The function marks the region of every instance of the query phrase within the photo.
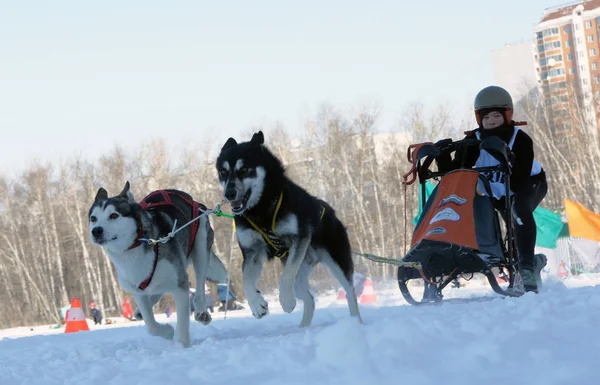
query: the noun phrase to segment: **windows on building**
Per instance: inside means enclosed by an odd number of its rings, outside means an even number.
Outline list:
[[[541,58],[539,59],[540,65],[541,66],[554,65],[558,62],[562,62],[563,60],[562,55],[552,55],[552,56]]]
[[[564,75],[565,72],[563,68],[555,68],[547,71],[543,71],[541,74],[542,79],[545,80],[549,78],[558,76],[563,75]]]
[[[548,51],[549,50],[557,49],[561,47],[561,42],[559,41],[552,41],[554,42],[549,42],[544,44],[544,50]]]
[[[542,33],[542,35],[545,37],[549,36],[558,35],[559,33],[559,28],[557,27],[553,27],[555,28],[551,28],[545,29]]]

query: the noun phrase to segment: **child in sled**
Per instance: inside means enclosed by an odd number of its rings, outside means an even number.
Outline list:
[[[519,256],[519,266],[525,290],[537,292],[538,286],[541,282],[540,272],[546,263],[542,255],[535,256],[534,250],[536,242],[536,227],[533,212],[547,194],[547,184],[545,172],[534,156],[533,142],[530,136],[516,126],[512,119],[513,111],[513,103],[510,94],[503,88],[496,86],[490,86],[481,90],[475,97],[474,110],[477,122],[479,127],[466,133],[467,137],[481,140],[491,136],[497,136],[505,142],[514,156],[511,165],[510,186],[513,197],[513,207],[517,248]],[[478,147],[471,146],[461,150],[457,150],[453,160],[448,153],[442,153],[438,159],[439,171],[448,171],[459,168],[484,167],[496,166],[500,163],[486,151],[480,151]],[[493,197],[494,205],[506,221],[505,204],[505,196],[506,192],[504,174],[499,172],[485,176],[489,179]]]

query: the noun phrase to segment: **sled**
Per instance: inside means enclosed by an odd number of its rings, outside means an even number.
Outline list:
[[[490,137],[481,141],[469,138],[454,142],[448,139],[437,144],[425,143],[409,146],[408,159],[412,166],[411,171],[404,176],[405,194],[407,187],[418,180],[422,197],[421,215],[413,232],[409,250],[398,264],[397,276],[400,292],[408,303],[415,305],[442,301],[443,297],[442,290],[460,277],[471,277],[476,274],[484,274],[494,292],[506,296],[521,296],[523,291],[515,248],[510,180],[509,151],[507,146],[500,138]],[[460,168],[449,171],[431,171],[431,167],[441,154],[455,151],[462,147],[476,146],[488,152],[500,162],[497,166],[481,168]],[[483,173],[492,173],[505,176],[501,179],[506,189],[505,212],[507,216],[504,236],[500,222],[501,216],[493,206],[491,186]],[[422,280],[423,286],[422,299],[418,300],[411,294],[408,284],[412,280]],[[426,182],[432,180],[439,181],[430,196],[426,198]],[[504,278],[502,284],[497,279],[500,274]]]

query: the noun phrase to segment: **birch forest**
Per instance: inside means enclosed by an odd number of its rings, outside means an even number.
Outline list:
[[[59,309],[76,297],[80,298],[85,309],[90,301],[95,301],[106,317],[119,315],[124,296],[131,296],[119,288],[115,271],[106,254],[90,241],[87,214],[98,187],[105,187],[111,195],[116,195],[128,179],[138,200],[155,189],[176,188],[189,192],[195,199],[212,208],[223,199],[214,164],[216,151],[223,143],[202,143],[170,153],[160,140],[146,142],[129,152],[117,146],[96,161],[76,157],[60,164],[35,164],[19,171],[16,177],[0,176],[0,328],[17,326],[56,323],[59,319]],[[432,141],[450,137],[460,140],[463,131],[474,128],[472,119],[458,124],[448,109],[440,107],[429,115],[418,105],[405,110],[403,119],[393,133],[379,133],[378,121],[379,109],[362,108],[351,114],[343,114],[330,107],[323,107],[313,119],[305,123],[303,132],[294,134],[294,138],[281,127],[262,127],[267,145],[285,164],[290,177],[310,192],[330,202],[347,227],[353,248],[387,257],[401,257],[404,246],[404,231],[412,232],[412,220],[418,211],[417,184],[409,187],[405,206],[402,176],[411,168],[406,159],[406,148],[411,142]],[[597,129],[580,124],[571,139],[556,135],[544,108],[534,99],[522,102],[517,117],[531,122],[526,130],[532,137],[536,146],[536,155],[546,170],[549,182],[549,194],[541,206],[561,211],[564,197],[577,200],[596,212],[600,211],[600,141]],[[229,268],[234,288],[241,297],[241,254],[232,237],[231,219],[211,216],[211,222],[215,231],[215,252]],[[395,279],[395,269],[386,265],[368,262],[357,255],[355,268],[377,280]],[[260,284],[263,291],[270,292],[277,289],[281,265],[276,261],[265,268]],[[310,277],[317,290],[334,289],[337,285],[327,270],[319,266]],[[237,140],[248,140],[257,127],[238,135]],[[165,298],[158,306],[165,306],[170,298]],[[195,284],[191,268],[190,279]],[[404,224],[405,210],[408,223]]]

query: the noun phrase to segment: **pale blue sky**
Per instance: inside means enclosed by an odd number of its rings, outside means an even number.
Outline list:
[[[205,1],[30,1],[3,1],[0,13],[0,170],[14,171],[34,158],[53,161],[81,153],[93,159],[119,143],[127,149],[136,147],[140,139],[165,137],[171,145],[201,141],[207,134],[221,143],[229,136],[248,131],[251,126],[281,122],[290,130],[299,129],[324,101],[342,109],[376,101],[383,109],[380,130],[392,130],[406,105],[419,100],[429,107],[446,102],[461,113],[470,107],[473,96],[481,88],[493,82],[491,51],[510,43],[530,40],[544,8],[558,4],[551,0],[437,0],[408,2],[399,0]]]

